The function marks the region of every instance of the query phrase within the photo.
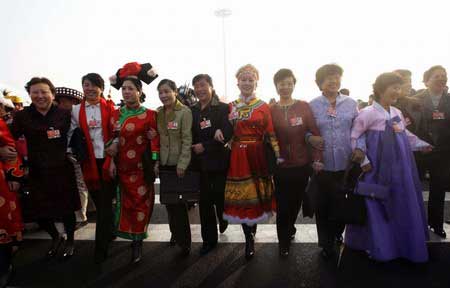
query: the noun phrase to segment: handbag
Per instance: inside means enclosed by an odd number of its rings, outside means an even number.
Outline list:
[[[365,197],[354,193],[355,187],[349,180],[349,174],[354,174],[351,172],[356,172],[360,174],[359,167],[354,167],[355,165],[351,162],[350,162],[345,172],[342,183],[339,184],[332,200],[333,201],[329,212],[329,220],[335,222],[344,224],[365,225],[367,218],[367,214],[365,201]]]
[[[271,176],[272,175],[274,174],[277,167],[277,160],[275,154],[275,153],[271,144],[269,135],[265,134],[263,138],[264,151],[267,163],[268,172]]]
[[[177,176],[176,169],[171,169],[167,170],[162,170],[159,172],[160,184],[160,204],[176,204],[184,202],[198,202],[200,198],[200,173],[196,171],[186,170],[184,177],[180,178]]]
[[[315,174],[313,174],[310,178],[306,188],[305,191],[305,196],[302,205],[302,211],[303,217],[308,217],[313,218],[313,217],[317,210],[318,202],[319,189],[318,188],[317,178]]]

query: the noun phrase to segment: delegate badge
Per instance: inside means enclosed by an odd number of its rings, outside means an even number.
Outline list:
[[[445,117],[444,113],[437,110],[433,111],[432,115],[432,119],[435,120],[441,120],[445,119]]]
[[[100,121],[99,121],[95,119],[91,119],[90,121],[89,119],[88,126],[90,128],[96,128],[100,127]]]
[[[290,121],[290,126],[294,127],[295,126],[299,126],[303,124],[302,119],[302,117],[292,117],[291,119],[290,117],[289,123]]]
[[[203,121],[200,122],[200,127],[202,130],[207,128],[211,127],[211,121],[209,120],[205,120],[207,119],[203,118]]]
[[[336,108],[335,107],[331,107],[331,105],[327,110],[327,115],[331,117],[336,118],[337,116]]]
[[[178,122],[174,121],[170,121],[169,123],[168,121],[167,128],[167,129],[172,130],[178,129]]]
[[[60,132],[57,128],[56,130],[52,127],[50,127],[48,131],[47,129],[47,135],[48,139],[56,139],[61,137]]]

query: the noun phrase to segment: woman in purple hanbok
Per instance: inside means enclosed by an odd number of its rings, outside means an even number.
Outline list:
[[[429,259],[426,243],[428,239],[428,232],[422,196],[422,188],[412,151],[419,150],[426,152],[431,150],[431,146],[405,129],[405,122],[402,113],[396,108],[391,106],[398,98],[402,82],[401,77],[393,73],[384,73],[377,77],[374,86],[374,101],[372,105],[362,110],[354,121],[351,137],[353,146],[361,135],[365,135],[367,148],[366,155],[370,161],[371,169],[358,183],[356,193],[369,195],[365,198],[367,210],[367,221],[365,226],[348,225],[346,230],[345,243],[349,248],[366,251],[371,258],[380,261],[387,261],[399,258],[407,259],[413,262],[425,262]]]

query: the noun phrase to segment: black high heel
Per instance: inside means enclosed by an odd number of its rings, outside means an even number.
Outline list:
[[[142,257],[142,247],[143,243],[142,240],[133,240],[132,245],[132,257],[131,261],[134,265],[135,264],[141,261]]]
[[[70,258],[74,255],[74,242],[72,241],[66,241],[66,243],[63,252],[63,256],[62,256],[64,260],[68,260]]]
[[[255,253],[254,242],[254,237],[253,233],[248,233],[250,234],[245,235],[246,240],[245,251],[245,257],[247,260],[251,260]]]
[[[48,258],[52,258],[56,256],[58,252],[59,248],[64,241],[64,238],[61,236],[60,235],[57,239],[53,239],[52,241],[52,245],[51,246],[47,252],[46,257]]]

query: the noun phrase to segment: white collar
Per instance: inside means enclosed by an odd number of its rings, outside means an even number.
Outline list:
[[[393,108],[391,105],[389,108],[390,111],[389,112],[382,106],[377,102],[375,101],[374,100],[372,105],[374,108],[375,109],[384,114],[386,120],[390,120],[393,114]]]

